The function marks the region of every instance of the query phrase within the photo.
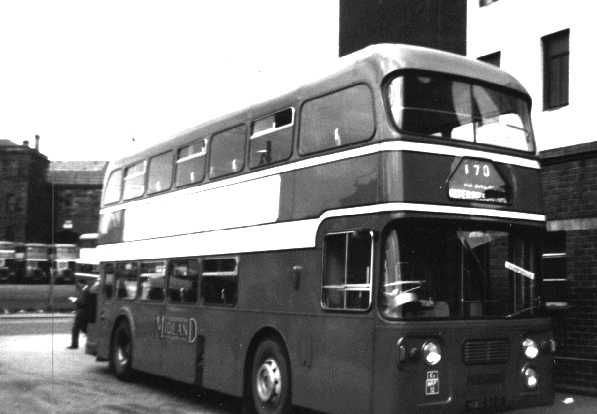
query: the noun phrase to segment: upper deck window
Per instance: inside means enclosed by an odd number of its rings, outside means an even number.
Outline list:
[[[109,177],[104,194],[104,198],[103,203],[108,204],[116,202],[120,200],[121,193],[122,187],[122,170],[119,170],[112,171]]]
[[[209,177],[214,178],[239,172],[243,169],[244,163],[244,154],[246,130],[245,124],[216,134],[213,136],[211,145]]]
[[[359,84],[331,94],[308,101],[303,106],[301,116],[301,125],[299,147],[301,154],[308,154],[368,140],[372,137],[375,129],[372,94],[367,85]]]
[[[202,138],[178,150],[176,165],[177,165],[176,176],[176,186],[183,186],[193,184],[202,181],[204,177],[205,163],[205,157],[207,149],[207,138]]]
[[[290,156],[292,147],[292,136],[294,120],[294,108],[289,108],[253,122],[252,127],[252,134],[250,140],[250,168],[255,168],[278,162],[286,159]]]
[[[143,195],[145,191],[145,177],[146,163],[145,161],[141,161],[125,169],[124,179],[123,198],[125,200],[137,197]]]
[[[154,193],[166,190],[171,187],[172,179],[172,151],[170,151],[151,158],[149,162],[148,175],[148,194]]]
[[[397,127],[405,132],[443,138],[486,144],[526,151],[535,151],[530,119],[530,105],[521,95],[503,90],[435,74],[410,72],[398,77],[391,81],[388,91],[391,112]]]

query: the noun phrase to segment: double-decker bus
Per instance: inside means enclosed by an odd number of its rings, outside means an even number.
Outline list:
[[[529,95],[516,79],[495,67],[452,54],[418,47],[388,44],[372,46],[344,58],[326,77],[283,95],[197,127],[173,139],[109,164],[105,176],[98,244],[101,272],[97,320],[90,328],[86,352],[108,361],[118,378],[128,379],[135,370],[151,373],[241,397],[257,413],[285,413],[292,404],[332,413],[442,413],[548,404],[553,401],[551,370],[555,345],[549,320],[542,312],[539,262],[545,222],[540,191],[539,167],[531,124]]]
[[[16,281],[16,273],[15,250],[15,243],[8,241],[0,241],[0,283],[11,283]]]
[[[48,283],[50,280],[51,265],[50,250],[51,250],[50,245],[39,243],[26,243],[24,246],[24,272],[22,281],[25,283]]]
[[[76,262],[79,257],[79,247],[74,244],[54,244],[51,246],[52,264],[52,271],[54,274],[54,282],[62,284],[70,283],[74,283],[75,279]]]

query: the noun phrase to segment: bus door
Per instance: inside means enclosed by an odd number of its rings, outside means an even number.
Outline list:
[[[165,288],[167,264],[166,260],[139,261],[139,275],[138,282],[139,290],[134,312],[135,324],[133,364],[135,368],[154,374],[162,374],[161,367],[161,362],[163,354],[162,333],[164,311],[165,307]]]
[[[169,274],[170,274],[167,292],[167,303],[164,314],[158,327],[163,345],[162,374],[171,378],[188,383],[201,383],[201,356],[203,352],[203,342],[198,333],[197,312],[199,277],[199,263],[197,259],[189,259],[176,259],[171,261]]]

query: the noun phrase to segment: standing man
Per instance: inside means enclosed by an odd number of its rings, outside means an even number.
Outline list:
[[[76,309],[74,321],[71,334],[71,345],[66,349],[77,349],[79,336],[80,331],[86,332],[87,324],[87,310],[86,308],[89,294],[87,283],[82,279],[76,279],[77,298],[73,298]]]

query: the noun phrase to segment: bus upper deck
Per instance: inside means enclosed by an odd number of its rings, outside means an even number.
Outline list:
[[[308,220],[315,226],[327,215],[343,214],[338,210],[375,204],[383,211],[401,210],[509,218],[542,222],[538,168],[530,119],[530,99],[523,88],[515,79],[494,67],[450,54],[411,46],[383,45],[369,48],[349,59],[349,64],[327,78],[270,101],[195,128],[178,137],[129,157],[110,163],[106,174],[99,237],[100,245],[124,241],[136,241],[223,229]],[[201,211],[191,222],[180,219],[193,211]],[[145,220],[147,216],[160,218],[147,227]],[[163,211],[174,212],[165,217]]]

